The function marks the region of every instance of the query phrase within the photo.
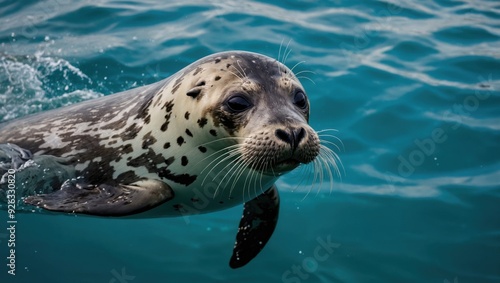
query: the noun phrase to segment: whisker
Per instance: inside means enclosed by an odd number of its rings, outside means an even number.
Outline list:
[[[308,70],[303,70],[294,74],[297,76],[303,73],[307,73],[316,74],[316,72]],[[298,62],[301,63],[306,61],[300,61],[302,62]],[[297,63],[296,66],[298,65]],[[293,69],[292,70],[293,72]]]
[[[247,76],[247,75],[244,69],[244,67],[243,69],[240,63],[240,60],[236,60],[236,62],[239,67],[239,69],[235,68],[240,72],[240,75],[243,74],[243,78],[245,78],[246,80]]]
[[[228,170],[220,181],[216,189],[215,194],[217,193],[220,187],[224,182],[224,181],[229,175],[233,171],[234,167],[232,165],[240,163],[241,160],[243,159],[241,155],[234,160],[228,163],[219,173],[219,174],[223,172],[229,167],[229,172]],[[233,172],[227,180],[228,185],[230,181],[230,180],[234,174]],[[226,187],[225,185],[222,190],[222,194],[223,193]]]
[[[315,85],[315,83],[311,78],[303,76],[296,76],[298,80],[299,79],[306,79]]]
[[[301,61],[297,63],[289,70],[292,72],[293,72],[295,68],[299,65],[303,63],[305,63],[305,61]],[[299,73],[295,74],[297,75],[301,73],[300,71]]]
[[[327,147],[321,144],[320,155],[327,159],[324,160],[330,161],[327,163],[330,164],[334,167],[336,173],[339,178],[342,178],[342,175],[340,171],[339,164],[342,169],[345,176],[345,169],[339,157],[334,151]]]
[[[243,174],[248,167],[249,160],[245,160],[241,159],[236,166],[232,167],[234,168],[231,178],[233,178],[235,175],[234,180],[230,190],[230,195],[231,195],[237,183],[240,179]],[[244,188],[242,188],[242,192],[244,192]]]
[[[340,151],[341,150],[339,146],[335,143],[330,141],[323,140],[319,142],[321,143],[328,144],[333,146],[338,150]]]
[[[318,134],[321,133],[332,131],[335,132],[339,132],[339,130],[330,128],[328,129],[324,129],[316,131]]]
[[[280,46],[278,52],[278,56],[276,62],[277,67],[280,74],[280,76],[284,76],[284,71],[281,63],[282,59],[282,50],[283,46],[284,38],[283,38],[280,43]]]
[[[222,154],[209,163],[202,171],[201,174],[203,174],[203,172],[209,168],[211,168],[210,169],[205,176],[202,182],[202,186],[205,182],[207,177],[211,174],[214,169],[218,167],[221,163],[226,161],[238,155],[238,149],[236,148]],[[223,171],[219,171],[213,178],[214,179]],[[215,162],[217,162],[215,166],[211,167],[211,165]]]
[[[341,139],[335,136],[331,135],[323,134],[319,134],[320,142],[327,142],[327,141],[323,139],[327,137],[330,138],[332,138],[339,142],[340,142],[340,145],[341,143],[343,149],[345,149],[345,147]]]
[[[289,46],[291,42],[291,39],[290,39],[285,49],[285,52],[283,60],[283,65],[286,65],[286,60],[287,62],[288,57],[292,51],[291,47],[289,50]]]
[[[197,145],[200,146],[205,146],[210,144],[227,140],[236,140],[241,139],[239,140],[244,140],[247,138],[243,137],[222,137],[224,138],[219,138],[215,140],[210,141],[203,143]]]
[[[245,80],[245,79],[243,76],[242,78],[240,73],[239,75],[232,71],[233,70],[228,69],[229,72],[239,79],[240,79],[240,80],[242,84]],[[238,72],[240,72],[239,69]],[[235,69],[237,69],[236,67]]]
[[[292,189],[292,192],[296,192],[294,191],[297,190],[310,174],[310,173],[305,172],[308,168],[310,172],[312,170],[310,165],[308,163],[306,166],[301,166],[300,170],[301,170],[298,174],[297,172],[297,176],[301,176],[300,180],[297,183]]]
[[[219,156],[218,156],[207,165],[201,172],[202,173],[209,168],[211,164],[226,155],[229,154],[235,150],[239,148],[238,145],[234,145],[226,148],[221,149],[214,152],[209,155],[196,163],[194,166],[196,166],[200,163],[210,158],[215,155],[220,154]]]

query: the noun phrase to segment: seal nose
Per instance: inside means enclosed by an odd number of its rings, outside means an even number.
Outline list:
[[[276,137],[281,140],[289,144],[294,152],[296,149],[305,136],[305,132],[304,128],[292,128],[287,131],[282,129],[277,129],[275,132]]]

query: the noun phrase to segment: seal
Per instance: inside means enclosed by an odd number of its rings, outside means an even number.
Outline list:
[[[50,183],[54,191],[26,197],[25,203],[53,211],[104,216],[120,216],[152,213],[156,216],[183,216],[220,210],[244,203],[244,211],[239,226],[230,266],[236,268],[243,266],[260,252],[271,236],[277,223],[279,208],[279,195],[274,184],[279,177],[300,165],[310,163],[318,156],[321,147],[318,135],[308,124],[310,105],[304,88],[290,69],[276,60],[257,53],[238,51],[231,51],[211,55],[197,61],[166,79],[150,85],[18,119],[0,125],[0,143],[11,145],[10,155],[16,168],[28,156],[53,156],[74,170],[75,178]]]

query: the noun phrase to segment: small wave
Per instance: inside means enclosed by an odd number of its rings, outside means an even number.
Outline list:
[[[38,52],[33,55],[19,56],[15,56],[4,54],[0,54],[0,122],[5,121],[41,111],[56,108],[85,100],[101,96],[103,95],[88,88],[93,84],[92,80],[77,67],[63,59],[45,56],[42,52]]]

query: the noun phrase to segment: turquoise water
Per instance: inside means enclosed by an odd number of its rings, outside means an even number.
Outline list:
[[[323,183],[300,182],[306,170],[284,176],[278,183],[282,199],[280,221],[272,238],[260,255],[242,269],[230,270],[228,264],[242,207],[189,218],[143,219],[112,219],[59,215],[18,213],[16,231],[16,276],[8,275],[6,264],[0,265],[0,282],[295,282],[500,282],[500,4],[496,1],[313,1],[260,2],[256,1],[178,1],[162,4],[155,1],[95,1],[48,0],[44,1],[2,1],[0,7],[0,116],[2,121],[155,82],[170,75],[199,58],[215,52],[237,49],[258,52],[275,58],[288,47],[290,51],[286,64],[299,72],[312,103],[311,124],[316,130],[334,129],[343,146],[332,137],[326,139],[338,144],[340,149],[330,146],[340,155],[344,171],[331,188],[327,178]],[[0,256],[4,262],[8,254],[7,230],[0,230]],[[0,214],[0,227],[7,227],[7,212]],[[327,249],[320,243],[331,242]]]

